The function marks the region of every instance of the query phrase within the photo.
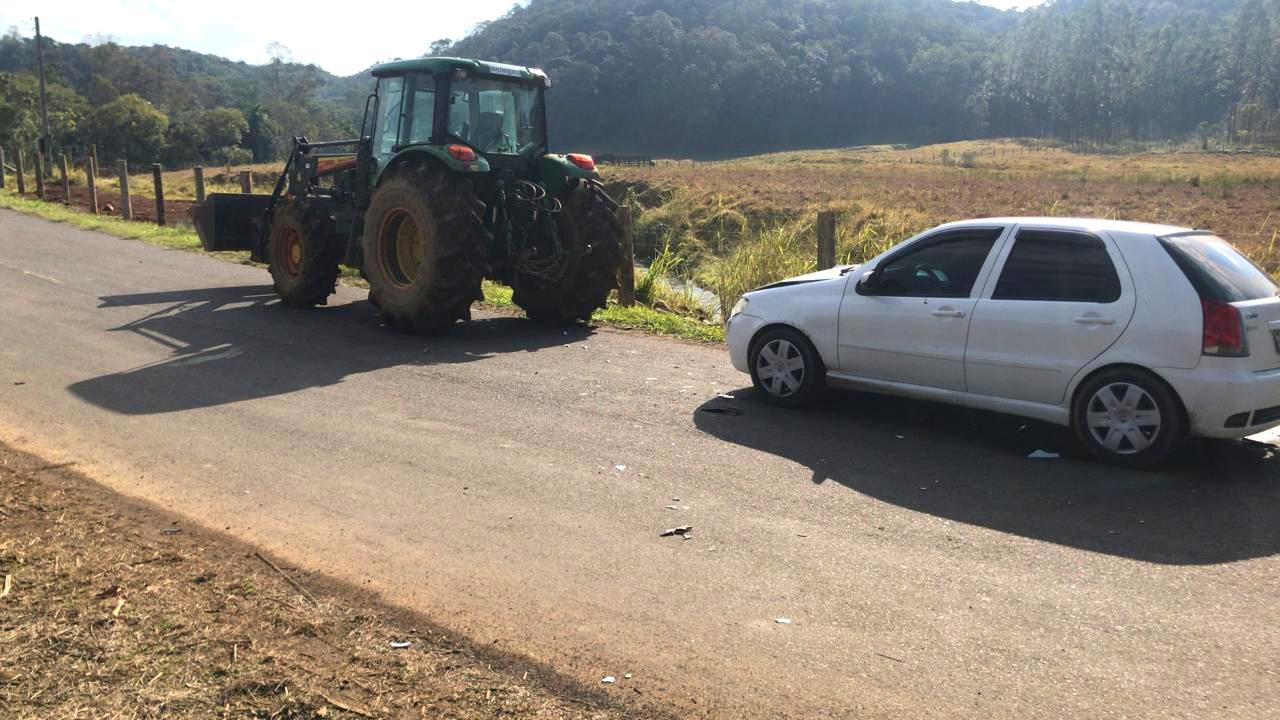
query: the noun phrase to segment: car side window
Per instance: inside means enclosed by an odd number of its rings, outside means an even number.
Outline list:
[[[879,296],[956,298],[970,297],[975,282],[992,248],[1002,231],[998,229],[982,229],[945,234],[935,239],[929,237],[921,242],[922,246],[886,260],[876,271],[872,294]]]
[[[1019,231],[991,299],[1061,302],[1111,303],[1119,299],[1121,294],[1119,277],[1104,243],[1099,237],[1085,233],[1036,230]]]

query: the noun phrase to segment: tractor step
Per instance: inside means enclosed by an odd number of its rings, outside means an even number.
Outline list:
[[[191,217],[203,248],[207,251],[254,250],[264,231],[265,214],[272,201],[272,195],[262,194],[238,194],[216,193],[208,196],[205,201],[192,209]]]

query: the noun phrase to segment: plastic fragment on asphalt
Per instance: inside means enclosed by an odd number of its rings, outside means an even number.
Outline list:
[[[732,400],[736,398],[733,395],[720,393],[722,394],[718,394],[719,399],[720,398]]]
[[[666,509],[671,510],[679,510],[680,508],[679,506],[675,505],[668,505],[667,504]]]
[[[694,527],[686,525],[668,529],[660,533],[660,537],[683,536],[690,532]]]
[[[1030,459],[1059,459],[1060,455],[1057,453],[1053,453],[1042,450],[1037,450],[1026,456]]]
[[[600,681],[604,684],[612,684],[616,682],[616,678],[612,676],[606,676]]]
[[[392,649],[407,649],[411,646],[411,642],[407,641],[391,641],[389,644]]]
[[[780,617],[775,619],[775,623],[780,624],[787,625],[792,624],[792,620],[790,618]]]
[[[699,410],[705,413],[732,416],[740,416],[744,415],[744,411],[740,408],[722,407],[704,407]]]
[[[622,464],[617,464],[616,466],[615,464],[615,469],[619,472],[625,472],[627,466]]]
[[[630,679],[633,677],[632,673],[627,673],[623,675],[624,679]]]

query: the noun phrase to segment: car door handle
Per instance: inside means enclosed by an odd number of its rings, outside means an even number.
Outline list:
[[[932,315],[936,317],[949,318],[961,318],[965,316],[965,313],[951,308],[940,308],[940,309],[932,311]]]
[[[1073,322],[1084,325],[1115,325],[1115,320],[1111,318],[1105,318],[1099,315],[1093,314],[1086,314],[1086,315],[1074,318]]]

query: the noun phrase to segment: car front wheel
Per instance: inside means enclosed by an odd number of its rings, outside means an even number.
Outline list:
[[[1186,418],[1180,402],[1168,386],[1151,374],[1137,369],[1121,368],[1102,372],[1086,381],[1077,392],[1072,414],[1072,426],[1077,438],[1094,457],[1115,465],[1138,468],[1150,467],[1164,461],[1180,443],[1186,432]]]
[[[753,343],[749,358],[752,380],[755,387],[769,403],[786,407],[797,407],[810,401],[821,389],[825,380],[825,372],[819,355],[807,338],[797,331],[787,328],[775,328],[765,332]]]

